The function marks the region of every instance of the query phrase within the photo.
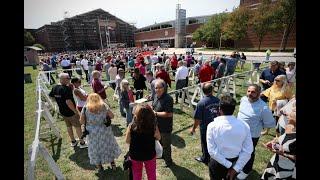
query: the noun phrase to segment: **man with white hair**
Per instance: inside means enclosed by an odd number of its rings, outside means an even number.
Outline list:
[[[200,69],[202,66],[202,59],[200,58],[198,58],[198,62],[197,63],[194,67],[193,70],[195,74],[195,76],[198,76]]]
[[[77,110],[74,98],[73,97],[73,92],[70,86],[69,87],[70,82],[70,78],[68,74],[66,73],[63,73],[59,74],[60,84],[54,86],[49,94],[50,97],[54,98],[58,105],[60,114],[62,115],[67,127],[67,131],[69,136],[71,140],[71,146],[74,147],[78,144],[74,137],[72,126],[76,129],[76,131],[77,135],[80,140],[80,148],[86,148],[87,146],[84,140],[82,139],[81,138],[82,134],[81,127],[79,119],[80,119],[80,112]]]
[[[156,79],[155,82],[155,94],[154,99],[152,103],[152,107],[154,111],[161,136],[160,144],[161,142],[163,149],[163,154],[162,156],[165,161],[166,165],[166,167],[169,167],[174,164],[172,159],[171,152],[171,138],[173,126],[173,98],[168,94],[167,93],[167,87],[165,82],[161,79]]]

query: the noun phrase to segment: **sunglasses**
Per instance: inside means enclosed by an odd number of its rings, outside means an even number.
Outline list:
[[[275,81],[278,82],[282,82],[280,80],[276,79]]]

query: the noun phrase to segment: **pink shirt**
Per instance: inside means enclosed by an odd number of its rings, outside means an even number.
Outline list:
[[[146,67],[140,64],[139,68],[140,72],[140,74],[145,75],[145,70],[146,72],[145,68]]]

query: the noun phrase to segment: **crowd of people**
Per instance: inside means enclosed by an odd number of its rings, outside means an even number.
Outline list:
[[[60,83],[54,86],[49,94],[57,103],[61,114],[66,124],[72,147],[79,145],[73,134],[74,127],[79,140],[80,148],[88,148],[89,163],[96,166],[99,172],[103,172],[103,164],[109,163],[114,170],[116,166],[115,161],[120,155],[122,151],[115,138],[110,125],[114,116],[109,102],[112,98],[107,96],[106,89],[111,87],[118,98],[119,112],[126,121],[127,128],[125,140],[129,147],[128,155],[131,162],[132,179],[142,179],[142,168],[144,163],[148,179],[156,179],[156,158],[155,141],[159,140],[163,148],[162,157],[168,167],[175,166],[174,160],[171,155],[171,139],[174,121],[173,106],[182,95],[178,91],[175,95],[175,101],[167,92],[174,80],[176,91],[188,86],[190,70],[194,72],[196,82],[200,83],[204,96],[196,105],[193,116],[194,120],[193,126],[190,130],[190,134],[194,134],[199,125],[202,155],[194,159],[209,166],[210,179],[246,179],[253,167],[255,156],[255,149],[261,136],[269,133],[268,128],[276,128],[277,136],[272,141],[263,143],[267,149],[275,153],[266,167],[261,179],[280,179],[295,178],[295,98],[294,94],[295,84],[295,63],[290,62],[285,70],[278,61],[270,61],[270,66],[261,73],[260,84],[253,84],[249,85],[245,96],[241,98],[238,115],[233,116],[236,106],[236,100],[229,95],[223,95],[217,98],[212,94],[216,84],[209,81],[233,74],[238,64],[242,70],[246,58],[244,54],[233,52],[230,57],[214,55],[206,60],[200,52],[197,58],[189,52],[184,55],[177,56],[174,52],[171,57],[165,54],[157,55],[154,49],[132,48],[130,49],[120,49],[106,52],[100,51],[54,53],[41,61],[43,71],[56,70],[60,65],[64,72],[57,74]],[[82,80],[86,81],[92,87],[92,92],[88,93],[82,88]],[[148,99],[152,104],[140,103],[135,103],[135,101],[143,98]],[[51,73],[47,73],[48,80],[53,84],[56,82]],[[106,78],[104,83],[102,76],[104,72]],[[144,96],[144,90],[149,92]],[[72,68],[76,69],[74,75]]]

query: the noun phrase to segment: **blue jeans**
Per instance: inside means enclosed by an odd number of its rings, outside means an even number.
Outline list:
[[[126,113],[126,117],[127,125],[132,122],[132,112],[133,108],[129,106],[129,108],[125,108]]]

